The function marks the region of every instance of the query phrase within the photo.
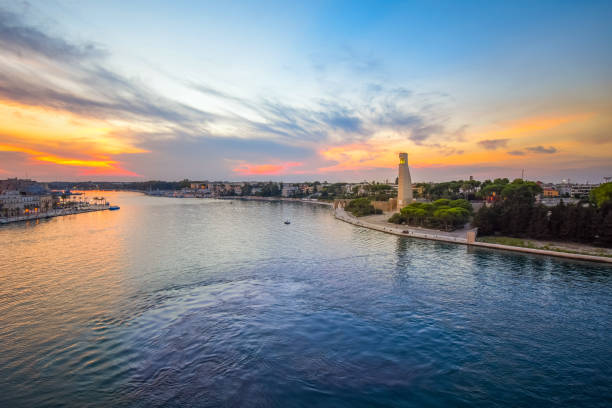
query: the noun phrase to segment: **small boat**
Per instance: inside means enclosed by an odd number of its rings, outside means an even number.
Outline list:
[[[291,221],[287,220],[283,222],[285,223],[284,224],[288,225],[291,223],[289,222]]]
[[[118,206],[109,206],[109,210],[113,211],[114,210],[118,210],[121,208]]]

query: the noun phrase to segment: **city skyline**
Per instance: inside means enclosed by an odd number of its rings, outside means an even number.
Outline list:
[[[457,179],[519,178],[524,168],[528,179],[598,183],[612,174],[612,55],[610,49],[612,6],[606,2],[434,3],[319,3],[304,5],[276,3],[146,3],[0,2],[0,178],[27,176],[41,181],[72,180],[142,181],[151,179],[315,181],[353,181],[395,179],[398,152],[408,151],[413,181],[437,181]]]

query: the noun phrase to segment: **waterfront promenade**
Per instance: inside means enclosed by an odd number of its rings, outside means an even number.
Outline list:
[[[389,214],[358,218],[345,211],[342,207],[334,210],[335,218],[355,225],[380,231],[397,235],[426,239],[463,244],[467,244],[466,230],[448,232],[428,229],[416,228],[403,225],[395,225],[384,222],[383,218],[388,218]]]
[[[488,243],[476,241],[468,242],[467,235],[467,231],[474,231],[474,229],[466,229],[450,232],[402,226],[396,226],[384,221],[384,216],[371,216],[358,218],[348,213],[342,208],[334,209],[334,214],[335,218],[354,225],[396,235],[417,238],[433,240],[452,243],[461,244],[490,249],[528,253],[532,254],[559,257],[578,260],[606,263],[612,265],[612,258],[603,256],[579,254],[549,250]]]
[[[109,206],[103,205],[93,205],[88,207],[75,208],[71,209],[61,209],[51,210],[47,212],[28,215],[19,216],[11,217],[0,217],[0,224],[6,224],[16,222],[29,221],[54,217],[77,214],[89,212],[109,210]]]

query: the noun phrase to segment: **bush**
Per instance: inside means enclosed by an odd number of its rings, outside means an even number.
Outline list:
[[[413,203],[401,209],[399,214],[394,214],[389,220],[391,223],[404,224],[434,228],[441,228],[447,230],[451,230],[462,227],[468,220],[473,210],[471,205],[468,201],[461,199],[457,200],[439,199],[432,203]]]
[[[377,210],[381,212],[379,212],[375,209],[371,203],[369,198],[357,198],[349,202],[345,208],[345,210],[353,214],[354,216],[359,217],[374,214],[382,213],[382,210]]]
[[[402,224],[404,221],[402,215],[399,213],[394,213],[388,220],[388,222],[398,224]]]

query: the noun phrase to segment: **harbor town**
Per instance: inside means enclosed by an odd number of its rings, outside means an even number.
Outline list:
[[[612,402],[612,0],[260,1],[148,1],[0,0],[0,408],[371,408],[522,407],[611,408]]]
[[[605,184],[576,184],[565,180],[558,184],[502,179],[480,181],[472,179],[438,183],[412,183],[407,153],[399,153],[398,176],[394,182],[329,183],[316,181],[309,183],[257,182],[217,182],[184,180],[180,182],[151,182],[138,184],[112,183],[40,183],[27,179],[9,179],[0,181],[0,224],[96,211],[120,209],[110,204],[102,195],[89,198],[76,190],[99,189],[136,190],[152,197],[271,201],[278,200],[320,204],[332,207],[335,218],[359,226],[397,235],[485,247],[535,253],[612,263],[612,249],[608,249],[612,242],[612,185],[607,177]],[[507,221],[504,227],[501,218],[508,220],[508,215],[493,215],[505,207],[522,206],[517,221]],[[570,224],[575,229],[559,241],[557,231],[566,231]],[[526,219],[524,230],[511,229]],[[540,238],[553,238],[554,243],[542,242]]]
[[[48,184],[38,182],[28,179],[15,179],[0,180],[0,224],[5,224],[13,222],[25,221],[90,212],[116,209],[103,196],[96,196],[89,199],[78,192],[50,190]]]

